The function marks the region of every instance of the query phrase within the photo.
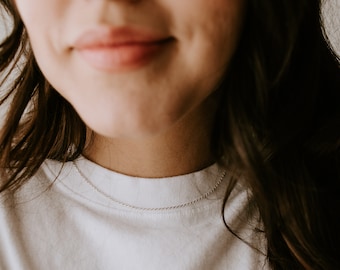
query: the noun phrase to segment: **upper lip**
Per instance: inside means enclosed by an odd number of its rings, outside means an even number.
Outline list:
[[[156,33],[156,32],[145,29],[129,27],[98,27],[87,30],[80,35],[76,40],[73,47],[80,50],[83,49],[88,49],[100,47],[108,47],[128,45],[142,44],[155,43],[162,42],[171,39],[171,37],[163,34]]]

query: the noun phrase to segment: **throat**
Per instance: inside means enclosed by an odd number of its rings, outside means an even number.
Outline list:
[[[95,135],[97,138],[84,154],[86,158],[108,169],[127,175],[146,178],[158,178],[175,176],[189,173],[197,171],[207,167],[215,162],[210,152],[209,144],[201,144],[197,148],[197,142],[194,140],[174,144],[170,142],[165,143],[146,141],[140,142],[115,139],[98,138],[98,135]]]
[[[212,152],[211,140],[214,120],[216,111],[214,102],[209,102],[209,106],[205,103],[201,104],[172,126],[165,132],[154,136],[139,138],[108,138],[94,133],[91,142],[83,154],[88,159],[108,169],[127,175],[146,178],[159,178],[168,177],[186,174],[201,170],[209,166],[215,162],[215,157]]]

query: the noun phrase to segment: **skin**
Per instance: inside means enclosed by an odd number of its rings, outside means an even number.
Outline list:
[[[214,92],[226,70],[237,45],[241,30],[244,12],[244,0],[152,0],[122,1],[48,0],[15,0],[17,7],[28,32],[32,48],[39,66],[46,78],[63,97],[70,102],[93,134],[93,139],[84,155],[95,162],[107,168],[130,175],[145,177],[162,177],[189,173],[205,167],[213,162],[209,144],[216,105]],[[98,26],[108,26],[115,27],[124,26],[133,27],[137,26],[165,37],[171,37],[172,41],[146,64],[136,68],[117,71],[107,71],[99,70],[88,64],[79,54],[75,47],[76,39],[89,29]]]

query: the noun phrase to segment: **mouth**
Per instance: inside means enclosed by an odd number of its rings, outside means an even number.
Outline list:
[[[84,33],[77,39],[73,48],[87,64],[98,70],[108,72],[124,72],[134,70],[142,67],[146,65],[154,59],[174,41],[174,38],[170,36],[166,36],[142,29],[124,27],[118,28],[101,27],[101,28],[92,29]]]

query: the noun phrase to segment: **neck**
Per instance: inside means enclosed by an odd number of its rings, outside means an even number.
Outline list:
[[[167,177],[185,174],[200,170],[210,165],[214,162],[210,144],[213,121],[215,110],[206,108],[206,106],[201,106],[191,112],[176,123],[165,132],[151,137],[139,139],[124,139],[118,138],[114,139],[106,138],[97,134],[93,134],[93,139],[91,144],[86,150],[84,154],[87,158],[100,165],[111,170],[128,175],[146,178],[154,178]]]

